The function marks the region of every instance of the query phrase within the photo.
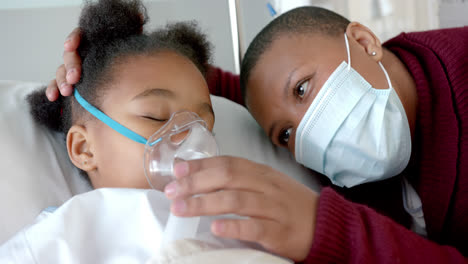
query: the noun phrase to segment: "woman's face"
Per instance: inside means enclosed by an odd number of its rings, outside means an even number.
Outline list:
[[[125,60],[113,69],[112,82],[106,90],[101,102],[101,110],[110,117],[119,123],[147,139],[166,123],[172,113],[181,110],[188,110],[196,113],[205,120],[210,130],[214,127],[214,115],[211,104],[208,87],[202,74],[190,60],[174,52],[167,51],[151,55],[132,57]],[[143,163],[144,145],[136,142],[122,135],[98,120],[94,120],[89,127],[90,138],[93,146],[92,151],[96,169],[88,173],[94,188],[109,187],[140,188],[150,188],[144,173]]]
[[[251,73],[247,84],[246,105],[251,113],[275,145],[287,148],[294,155],[296,130],[302,118],[323,85],[332,73],[343,61],[347,61],[347,56],[344,35],[340,35],[335,37],[318,34],[285,34],[275,39],[260,58]],[[352,66],[358,72],[374,87],[382,89],[388,88],[384,74],[376,62],[354,38],[349,37]]]

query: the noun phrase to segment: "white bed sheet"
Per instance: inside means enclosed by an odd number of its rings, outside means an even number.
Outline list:
[[[46,212],[42,213],[35,223],[22,230],[0,247],[0,263],[45,263],[49,264],[58,263],[64,264],[73,263],[219,263],[221,257],[224,264],[233,263],[292,263],[286,260],[264,252],[258,246],[236,240],[229,240],[216,237],[210,233],[210,224],[213,219],[221,217],[202,217],[197,235],[195,240],[188,240],[176,241],[166,245],[160,246],[165,223],[168,217],[169,203],[162,192],[151,190],[123,189],[98,189],[72,198],[54,212],[50,213]]]

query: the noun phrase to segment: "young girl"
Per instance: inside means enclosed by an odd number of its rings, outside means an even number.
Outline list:
[[[156,131],[161,128],[174,112],[181,110],[187,110],[195,113],[205,121],[211,131],[215,120],[205,76],[210,56],[210,45],[193,23],[176,23],[150,33],[143,33],[143,26],[147,20],[146,10],[139,1],[109,0],[102,0],[95,3],[85,5],[78,24],[82,30],[82,43],[79,49],[79,54],[83,63],[81,80],[75,87],[78,94],[52,102],[48,101],[43,90],[35,92],[28,97],[32,114],[36,121],[54,130],[63,132],[66,136],[66,145],[70,159],[89,179],[94,188],[108,187],[149,188],[144,172],[142,159],[144,151],[144,145],[131,140],[99,120],[80,105],[77,100],[80,96],[90,104],[123,126],[147,139]]]

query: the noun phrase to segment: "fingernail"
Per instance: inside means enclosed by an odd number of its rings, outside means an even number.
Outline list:
[[[225,226],[225,225],[223,221],[215,221],[214,224],[213,228],[213,232],[218,235],[222,234],[223,232],[224,234]]]
[[[173,213],[178,214],[183,214],[186,210],[186,204],[184,200],[177,200],[179,201],[174,201],[173,206]]]
[[[68,45],[71,40],[70,38],[67,38],[64,43],[64,46],[68,46]]]
[[[62,84],[61,82],[60,88],[61,90],[65,89],[65,88],[67,85],[66,81],[65,83],[64,81]]]
[[[177,178],[181,178],[188,175],[189,170],[189,166],[187,162],[180,162],[174,165],[174,176]]]
[[[168,198],[172,198],[176,196],[179,188],[177,182],[174,181],[170,183],[164,188],[164,191],[166,195]]]
[[[75,71],[74,67],[73,69],[68,70],[67,73],[67,78],[71,76]]]
[[[60,90],[62,95],[68,96],[69,95],[72,93],[72,87],[69,85],[67,84],[63,86]]]

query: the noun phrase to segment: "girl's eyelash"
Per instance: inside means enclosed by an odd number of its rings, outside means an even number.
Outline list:
[[[166,119],[159,119],[148,116],[143,116],[143,118],[148,119],[159,122],[164,122],[168,120]]]

